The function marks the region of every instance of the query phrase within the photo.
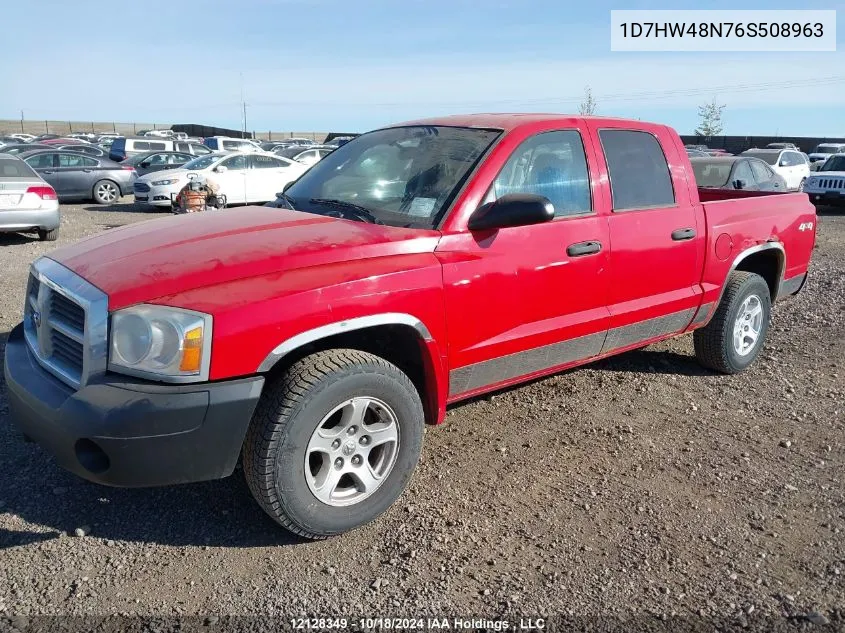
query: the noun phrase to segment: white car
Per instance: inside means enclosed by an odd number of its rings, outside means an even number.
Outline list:
[[[262,203],[272,201],[288,182],[295,180],[308,169],[307,165],[269,154],[247,153],[216,153],[200,157],[188,162],[179,169],[155,172],[139,177],[134,184],[135,201],[162,207],[170,207],[177,194],[188,183],[190,174],[200,175],[218,184],[220,188],[219,193],[225,196],[227,204],[239,204]]]
[[[55,241],[58,236],[60,221],[59,201],[56,191],[22,160],[12,155],[2,154],[0,158],[0,232],[9,232],[18,231],[25,232],[36,231],[41,241]]]
[[[810,164],[807,158],[802,152],[789,149],[751,149],[742,153],[743,156],[748,156],[760,159],[768,163],[773,171],[783,177],[789,190],[802,190],[806,180],[811,175]]]
[[[244,139],[221,136],[205,137],[203,143],[213,151],[236,152],[264,152],[261,146],[256,142],[250,139]]]
[[[831,155],[819,170],[811,175],[805,183],[804,191],[816,206],[845,206],[845,153]]]
[[[34,135],[23,133],[14,133],[7,135],[11,137],[19,139],[24,143],[28,143],[32,141],[36,138]]]
[[[824,161],[836,154],[845,153],[845,144],[839,143],[823,143],[816,146],[813,151],[809,155],[810,160],[814,163]]]

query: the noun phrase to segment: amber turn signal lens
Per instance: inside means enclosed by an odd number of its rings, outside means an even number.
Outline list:
[[[199,372],[201,368],[202,354],[203,331],[201,327],[190,330],[186,334],[183,343],[183,354],[180,366],[180,371],[185,372]]]

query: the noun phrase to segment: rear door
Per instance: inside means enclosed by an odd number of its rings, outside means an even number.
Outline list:
[[[251,169],[246,172],[247,202],[267,202],[275,199],[278,192],[280,192],[289,179],[285,178],[286,164],[280,159],[273,156],[258,154],[250,154]]]
[[[611,248],[608,274],[610,326],[603,353],[636,346],[644,341],[683,330],[690,324],[700,302],[701,292],[700,281],[703,264],[705,233],[703,211],[696,197],[692,200],[685,167],[688,161],[682,160],[672,134],[663,126],[644,126],[638,129],[627,129],[625,122],[597,124],[590,121],[594,141],[603,153],[609,178],[603,182],[610,205],[608,217]]]
[[[67,197],[81,198],[90,196],[93,186],[99,175],[99,164],[96,159],[78,154],[60,153],[58,157],[58,171],[60,187]]]

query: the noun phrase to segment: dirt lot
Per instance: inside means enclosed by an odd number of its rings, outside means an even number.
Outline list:
[[[275,527],[251,499],[240,472],[225,480],[165,489],[125,490],[99,487],[62,472],[38,446],[23,443],[10,425],[5,399],[0,406],[0,615],[83,614],[308,614],[370,616],[440,614],[467,616],[616,615],[643,623],[685,617],[766,623],[773,616],[791,616],[794,623],[845,625],[845,213],[823,214],[810,282],[801,296],[779,305],[765,352],[752,371],[734,378],[710,374],[694,363],[689,336],[452,408],[444,425],[427,430],[422,463],[402,500],[373,526],[315,545],[296,541]],[[25,237],[0,236],[0,330],[5,334],[20,320],[26,274],[31,260],[54,247]],[[154,217],[125,204],[106,209],[87,205],[65,207],[60,245],[117,226]]]

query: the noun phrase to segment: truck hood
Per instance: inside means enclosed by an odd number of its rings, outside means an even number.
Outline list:
[[[816,171],[811,173],[811,177],[815,178],[838,177],[845,177],[845,171]]]
[[[188,214],[152,220],[113,229],[52,252],[48,256],[72,270],[109,295],[109,309],[113,310],[190,290],[246,278],[290,270],[369,258],[433,252],[441,235],[438,231],[399,228],[340,219],[270,207],[245,207],[227,210]]]

